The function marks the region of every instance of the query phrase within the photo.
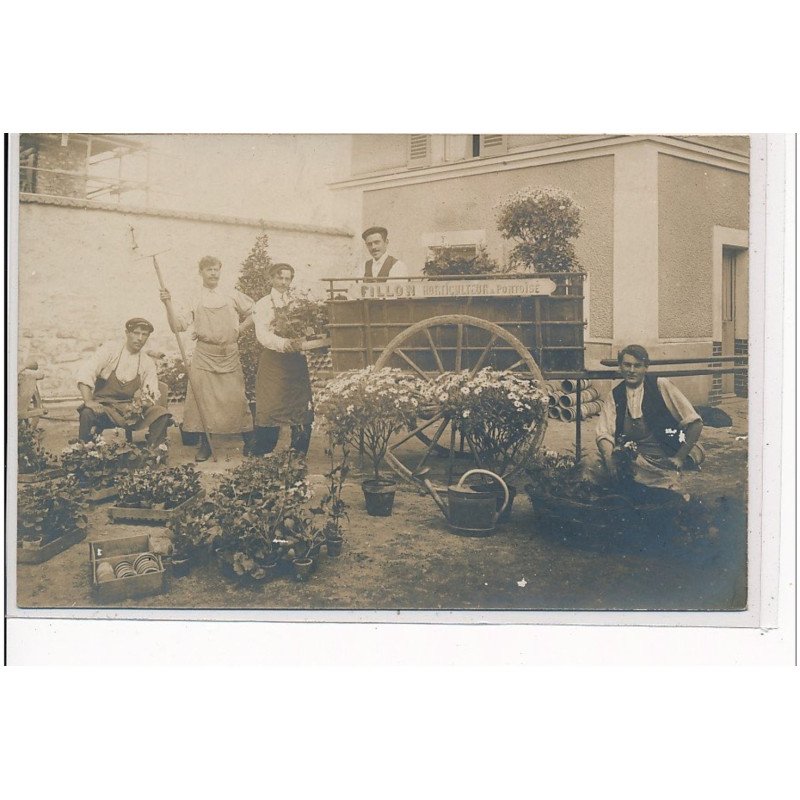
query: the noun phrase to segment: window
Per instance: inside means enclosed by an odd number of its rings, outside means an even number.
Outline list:
[[[430,163],[431,137],[427,134],[412,134],[409,138],[409,146],[408,163],[410,167],[415,167],[428,166]]]

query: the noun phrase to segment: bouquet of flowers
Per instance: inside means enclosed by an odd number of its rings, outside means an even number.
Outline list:
[[[379,481],[379,470],[391,437],[404,428],[413,428],[417,413],[424,399],[422,381],[418,378],[396,369],[385,368],[380,370],[369,367],[344,373],[329,383],[321,392],[316,403],[316,412],[323,418],[334,445],[348,444],[365,450],[371,458],[375,479]]]
[[[501,475],[507,474],[509,466],[523,462],[536,451],[546,428],[549,397],[536,381],[522,376],[486,368],[473,375],[466,371],[443,374],[426,387],[427,400],[440,406],[471,444],[482,466],[489,468]]]
[[[277,335],[289,339],[310,339],[328,336],[329,313],[325,302],[310,298],[307,292],[292,292],[289,296],[288,304],[281,308],[276,308],[272,328]]]
[[[143,386],[135,392],[133,398],[130,403],[125,405],[123,413],[123,417],[128,425],[134,425],[142,419],[147,410],[156,404],[157,398],[148,387]]]

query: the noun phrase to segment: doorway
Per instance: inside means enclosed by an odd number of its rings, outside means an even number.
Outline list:
[[[747,324],[748,252],[746,248],[725,245],[722,249],[721,314],[721,356],[732,357],[747,351]],[[722,396],[734,395],[736,385],[734,374],[724,374],[722,378]],[[735,365],[732,361],[723,363],[727,367]]]

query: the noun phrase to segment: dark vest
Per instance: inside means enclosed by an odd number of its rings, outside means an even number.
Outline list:
[[[374,280],[378,282],[385,282],[393,265],[397,262],[397,259],[388,254],[379,272],[378,276]],[[373,275],[372,268],[374,263],[374,259],[370,259],[365,262],[365,272],[364,277],[367,279],[373,279]]]
[[[644,383],[644,394],[642,404],[642,414],[649,430],[671,455],[676,453],[681,445],[680,436],[681,426],[669,411],[657,386],[657,378],[645,374]],[[616,407],[616,425],[615,436],[616,442],[620,443],[623,432],[624,421],[627,413],[627,395],[624,381],[613,389],[612,394]]]

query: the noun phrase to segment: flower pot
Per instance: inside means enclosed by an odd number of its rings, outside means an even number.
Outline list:
[[[362,482],[362,488],[365,496],[366,508],[368,515],[384,517],[391,515],[396,491],[396,483],[384,480],[370,480]]]
[[[177,559],[173,557],[172,560],[172,575],[175,577],[186,577],[190,572],[190,562],[188,558],[181,558]]]
[[[292,561],[294,571],[295,579],[300,582],[304,582],[309,579],[313,571],[314,563],[311,558],[297,558]]]
[[[43,537],[40,536],[34,539],[22,539],[21,544],[22,549],[27,550],[37,550],[42,546]]]
[[[338,557],[341,553],[343,542],[343,537],[327,538],[326,541],[326,549],[329,557]]]

